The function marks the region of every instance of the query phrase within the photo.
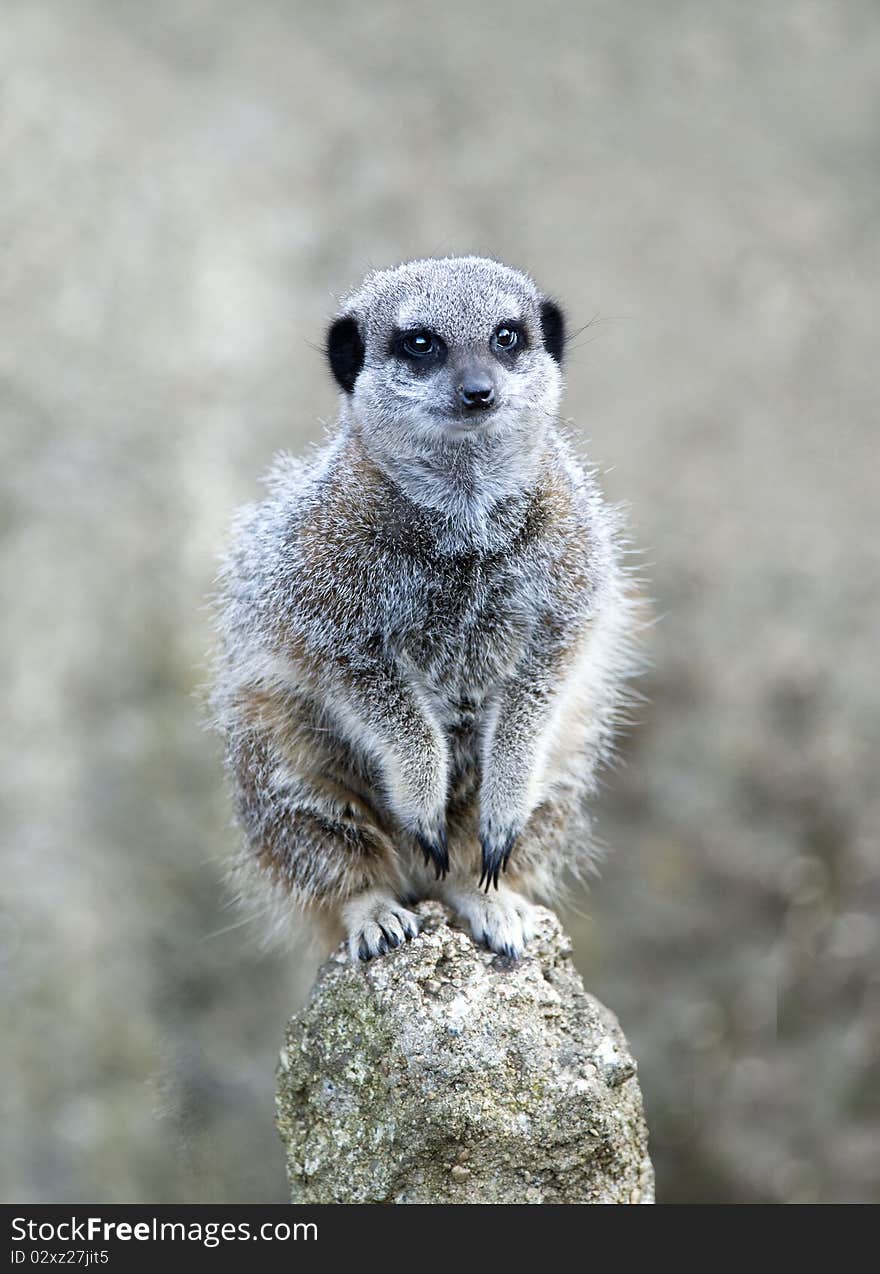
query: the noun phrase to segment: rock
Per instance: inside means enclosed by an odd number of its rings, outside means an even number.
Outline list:
[[[522,960],[512,963],[481,948],[451,923],[440,903],[422,903],[422,933],[412,942],[367,964],[352,964],[343,947],[323,967],[307,1004],[289,1023],[278,1075],[278,1127],[285,1146],[292,1201],[299,1203],[574,1203],[653,1202],[653,1175],[635,1063],[614,1015],[586,993],[571,960],[571,945],[552,912],[539,908],[538,933]]]

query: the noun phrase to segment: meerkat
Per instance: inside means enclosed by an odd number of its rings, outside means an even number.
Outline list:
[[[580,875],[595,857],[587,806],[615,733],[632,658],[633,606],[615,511],[604,503],[592,474],[577,462],[558,422],[566,328],[562,310],[522,272],[480,257],[419,260],[372,273],[345,300],[327,335],[326,353],[341,399],[337,431],[311,459],[279,458],[267,476],[268,499],[240,511],[219,577],[218,611],[221,640],[213,696],[245,844],[237,875],[262,879],[273,900],[316,919],[330,944],[346,934],[353,959],[381,955],[417,934],[416,901],[439,898],[461,918],[478,942],[507,957],[519,957],[533,932],[533,901],[556,901],[567,875]]]

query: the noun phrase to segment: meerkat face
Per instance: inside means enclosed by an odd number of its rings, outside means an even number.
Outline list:
[[[557,305],[543,296],[526,275],[488,259],[471,257],[417,261],[369,275],[360,289],[348,297],[341,315],[328,330],[327,355],[333,372],[346,397],[348,413],[368,438],[387,452],[461,443],[489,437],[532,432],[557,414],[562,384],[560,367],[564,344],[564,319]]]

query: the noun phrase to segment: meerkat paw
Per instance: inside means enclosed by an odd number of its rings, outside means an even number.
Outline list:
[[[400,946],[407,940],[418,935],[419,919],[388,892],[371,891],[350,900],[343,908],[343,920],[348,936],[348,947],[352,960],[367,960]]]
[[[444,896],[458,916],[467,923],[474,938],[496,953],[511,958],[519,958],[535,931],[533,905],[513,890],[502,885],[490,895],[472,888],[447,890]]]

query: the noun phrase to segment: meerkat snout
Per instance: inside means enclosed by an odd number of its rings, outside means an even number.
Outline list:
[[[459,373],[460,381],[458,388],[459,400],[466,413],[479,413],[486,412],[494,406],[496,398],[496,389],[494,381],[488,370],[477,362],[466,365]]]

